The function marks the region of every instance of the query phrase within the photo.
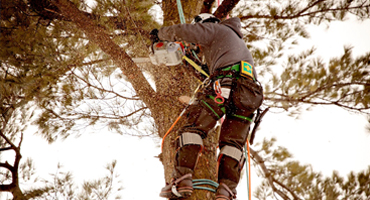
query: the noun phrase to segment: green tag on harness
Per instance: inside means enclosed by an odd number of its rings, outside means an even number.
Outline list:
[[[253,66],[249,63],[245,61],[241,61],[241,72],[240,74],[245,77],[254,79],[253,72]]]

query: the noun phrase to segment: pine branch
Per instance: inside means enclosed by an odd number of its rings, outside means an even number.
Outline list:
[[[358,85],[366,87],[369,87],[370,85],[370,83],[363,82],[359,82],[355,81],[354,82],[342,83],[330,84],[320,87],[319,87],[314,90],[309,92],[303,93],[300,95],[298,96],[302,96],[299,99],[303,100],[310,97],[311,96],[325,90],[332,88],[340,88],[352,86]]]
[[[13,149],[12,147],[8,147],[4,148],[0,148],[0,151],[5,151]]]
[[[5,136],[5,135],[2,131],[1,129],[0,131],[0,135],[10,146],[10,148],[17,152],[18,151],[19,151],[17,147],[11,142],[9,138]]]
[[[0,136],[12,147],[9,147],[15,151],[15,154],[14,163],[12,167],[8,162],[2,163],[0,163],[0,167],[6,168],[7,169],[11,172],[12,176],[12,182],[9,184],[0,184],[0,191],[5,191],[12,192],[14,199],[24,199],[24,196],[22,192],[19,187],[19,183],[18,181],[19,177],[18,172],[19,164],[22,157],[21,153],[20,152],[20,147],[23,140],[23,133],[21,133],[21,138],[18,147],[13,144],[9,139],[9,138],[5,136],[1,130],[0,131]]]
[[[94,85],[93,85],[85,79],[79,76],[71,70],[71,72],[73,75],[74,76],[78,79],[82,81],[89,87],[91,87],[98,90],[102,92],[112,93],[112,94],[116,95],[116,96],[126,100],[140,100],[139,98],[127,97],[123,96],[116,92],[112,90],[107,90],[102,87],[98,87]]]
[[[356,111],[362,113],[369,113],[369,108],[363,107],[365,108],[357,108],[353,106],[350,106],[346,105],[339,100],[335,101],[332,101],[327,99],[316,97],[318,100],[322,100],[321,101],[307,100],[300,99],[296,99],[286,95],[278,94],[275,93],[275,95],[279,95],[284,97],[282,98],[276,98],[268,97],[266,94],[265,99],[266,100],[274,102],[283,102],[294,103],[296,104],[301,103],[315,105],[335,105],[349,110]]]
[[[66,21],[72,21],[72,19],[62,14],[60,10],[48,0],[31,0],[29,5],[29,9],[37,13],[37,15],[42,17],[43,19],[54,20],[56,19]],[[84,15],[90,19],[94,20],[96,21],[101,19],[105,19],[104,21],[117,29],[123,30],[127,31],[128,30],[126,22],[130,19],[125,18],[113,16],[103,16],[83,11],[79,11]],[[149,31],[145,30],[140,27],[136,27],[136,29],[133,33],[133,34],[138,33],[144,33],[149,36]],[[144,22],[139,20],[135,22],[138,24],[142,24]],[[102,27],[106,24],[101,24]],[[24,13],[26,12],[21,12]]]
[[[136,110],[128,114],[123,116],[119,116],[115,115],[114,116],[100,115],[86,114],[86,115],[82,113],[72,113],[72,116],[81,115],[82,115],[83,118],[90,118],[95,119],[93,118],[102,119],[113,119],[111,120],[125,119],[130,117],[137,113],[141,112],[149,108],[145,107],[142,107],[142,108]],[[52,110],[48,109],[49,112],[53,112],[54,115],[61,119],[63,119],[65,120],[69,118],[63,118],[60,116],[54,113]],[[76,117],[77,120],[80,117]]]
[[[273,178],[273,182],[277,183],[277,184],[286,190],[293,196],[294,200],[302,200],[293,192],[295,191],[293,191],[288,187],[273,177],[272,180]]]
[[[156,101],[154,100],[157,95],[144,76],[139,68],[132,60],[128,54],[116,44],[114,43],[104,29],[96,25],[92,20],[87,17],[79,10],[76,7],[73,3],[68,0],[56,0],[52,2],[61,10],[62,14],[71,19],[80,29],[84,31],[87,36],[91,41],[95,43],[106,53],[111,56],[115,63],[122,71],[128,78],[128,80],[132,85],[136,92],[141,98],[146,105],[148,105],[148,108],[152,109],[158,106]]]
[[[330,8],[304,13],[306,11],[313,7],[315,5],[322,2],[321,1],[321,0],[314,2],[314,5],[311,5],[305,8],[293,15],[260,15],[260,14],[244,16],[240,17],[241,20],[252,19],[250,18],[261,19],[279,19],[288,20],[305,17],[308,16],[314,17],[317,14],[322,13],[326,13],[330,12],[334,13],[335,12],[346,11],[346,10],[350,12],[351,10],[355,10],[363,8],[368,8],[370,7],[370,3],[369,5],[366,5],[362,4],[358,6],[348,7],[344,7]]]
[[[3,163],[0,163],[0,167],[2,167],[8,169],[10,171],[14,170],[13,169],[13,166],[12,166],[7,162]]]
[[[201,9],[200,13],[210,13],[211,11],[212,6],[215,2],[215,0],[204,0],[203,3],[203,5]]]
[[[6,192],[10,192],[12,190],[13,186],[12,184],[0,184],[0,191]]]
[[[240,0],[224,0],[220,6],[217,9],[214,13],[214,14],[217,18],[222,19],[226,18],[228,14],[236,5]]]
[[[269,184],[272,189],[274,193],[276,193],[285,200],[290,200],[290,198],[282,191],[276,188],[274,183],[276,183],[281,186],[292,194],[294,198],[299,200],[299,199],[296,194],[286,186],[275,179],[268,168],[266,167],[264,159],[255,151],[251,148],[250,147],[250,152],[255,162],[259,165],[262,170],[264,174],[266,179],[268,180]]]
[[[315,2],[303,9],[299,12],[298,11],[297,15],[300,15],[308,10],[318,4],[326,0],[318,0]]]

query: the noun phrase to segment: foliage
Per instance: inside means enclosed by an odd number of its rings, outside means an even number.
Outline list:
[[[266,178],[257,189],[254,194],[255,198],[262,200],[276,197],[278,195],[284,199],[304,199],[308,200],[323,199],[337,199],[366,200],[370,195],[370,165],[367,170],[356,173],[352,172],[346,177],[341,177],[338,172],[334,171],[331,177],[325,177],[319,172],[315,172],[310,165],[303,165],[293,159],[292,155],[283,147],[275,147],[276,138],[269,140],[265,140],[260,144],[258,144],[260,150],[256,151],[260,156],[264,157],[263,162],[266,163],[266,168],[260,168],[260,172],[263,176],[269,174],[270,177],[266,177]],[[258,160],[259,158],[254,157],[252,158]]]
[[[122,134],[147,135],[155,133],[162,136],[183,107],[177,99],[180,95],[190,94],[197,84],[186,69],[136,64],[130,58],[147,56],[149,43],[148,37],[150,29],[159,27],[149,12],[155,3],[162,5],[164,24],[179,23],[177,9],[173,0],[167,0],[162,2],[125,0],[97,0],[92,4],[74,0],[1,0],[0,53],[0,146],[0,153],[14,151],[16,156],[13,165],[1,159],[1,186],[8,186],[10,178],[21,177],[30,181],[34,171],[31,160],[19,164],[21,157],[20,150],[24,131],[31,122],[37,125],[39,134],[49,142],[75,135],[83,134],[86,127],[93,127],[98,130],[107,127],[111,130]],[[336,105],[352,111],[369,114],[369,61],[370,53],[355,58],[352,54],[351,47],[345,47],[345,53],[325,63],[315,55],[314,48],[290,55],[288,50],[297,45],[298,38],[309,38],[308,25],[329,24],[333,21],[344,21],[349,14],[355,16],[360,20],[369,20],[369,2],[364,0],[309,0],[242,1],[224,0],[213,14],[223,19],[227,14],[240,17],[243,23],[244,38],[252,53],[262,81],[265,86],[265,105],[290,111],[294,114],[299,113],[303,105]],[[292,158],[285,148],[270,150],[273,141],[265,142],[254,158],[269,164],[269,171],[262,171],[270,184],[270,190],[265,182],[258,191],[261,198],[272,195],[271,190],[284,197],[312,198],[304,190],[317,192],[327,196],[353,194],[354,189],[360,191],[357,198],[361,198],[361,192],[367,189],[363,184],[369,172],[361,172],[347,178],[356,182],[347,182],[337,175],[327,179],[312,171],[309,166],[303,166],[295,161],[287,161]],[[13,196],[44,195],[49,199],[56,195],[65,198],[76,196],[71,173],[59,173],[54,175],[54,184],[48,182],[40,189],[22,193],[17,179],[12,187]],[[85,192],[80,197],[85,199],[101,197],[105,197],[110,194],[109,188],[113,175],[114,162],[109,169],[111,176],[84,184]],[[184,8],[187,20],[199,11],[203,1],[189,0]],[[211,11],[215,0],[205,0],[202,10]],[[154,90],[142,74],[146,74],[154,85]],[[165,161],[167,174],[171,161]],[[311,185],[315,181],[322,184],[315,188]],[[171,149],[171,143],[166,143],[165,148]],[[152,126],[140,128],[149,122]],[[329,190],[338,191],[329,195]],[[259,157],[260,152],[264,158]]]
[[[46,199],[50,200],[53,199],[57,200],[60,199],[78,199],[82,200],[97,199],[107,200],[108,199],[121,199],[120,192],[123,188],[121,185],[119,174],[115,171],[116,161],[113,161],[106,166],[107,174],[103,177],[93,180],[85,181],[79,188],[76,184],[76,181],[71,172],[65,172],[62,165],[58,164],[56,174],[50,174],[51,178],[50,179],[40,178],[35,174],[36,171],[30,158],[25,163],[20,166],[21,171],[20,172],[23,185],[29,185],[28,189],[24,191],[24,194],[27,199],[39,199],[37,200]]]
[[[288,110],[288,108],[297,107],[302,103],[314,105],[335,105],[350,110],[361,112],[368,113],[370,104],[369,92],[370,72],[368,67],[370,62],[370,53],[354,59],[350,47],[345,47],[343,55],[337,58],[332,58],[328,64],[324,63],[321,58],[313,57],[314,50],[312,49],[297,55],[293,55],[289,56],[288,61],[282,73],[279,77],[274,77],[272,87],[265,87],[267,99],[273,101],[276,107],[281,107]],[[293,80],[291,77],[295,77]]]
[[[308,25],[316,25],[325,24],[329,26],[331,21],[345,21],[349,15],[356,16],[359,21],[369,19],[369,4],[365,1],[326,1],[322,0],[312,1],[277,1],[267,3],[258,1],[241,1],[233,12],[243,20],[246,33],[245,39],[252,53],[259,70],[259,75],[267,78],[263,78],[265,85],[265,97],[267,104],[272,107],[282,108],[286,110],[290,109],[292,114],[297,114],[301,112],[302,105],[332,104],[350,110],[363,113],[369,113],[369,101],[366,97],[368,93],[369,81],[368,77],[369,53],[354,59],[350,47],[344,47],[345,54],[337,58],[332,58],[329,63],[325,63],[315,52],[315,47],[299,53],[289,54],[290,50],[298,46],[298,38],[311,38],[307,29]]]

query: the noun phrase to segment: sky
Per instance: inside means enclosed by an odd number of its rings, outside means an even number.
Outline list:
[[[159,194],[160,190],[165,184],[162,164],[156,157],[160,152],[160,139],[147,137],[141,138],[101,131],[97,133],[86,134],[78,138],[71,137],[63,141],[59,141],[49,145],[42,138],[31,134],[36,130],[31,128],[25,135],[21,151],[24,160],[28,157],[33,157],[38,176],[44,178],[57,171],[57,164],[62,162],[64,171],[71,171],[77,181],[90,180],[101,177],[106,173],[105,166],[113,160],[117,160],[117,166],[116,171],[120,176],[124,189],[120,194],[126,200],[160,199]],[[343,177],[351,171],[357,172],[366,169],[370,164],[370,134],[365,131],[367,121],[365,116],[351,113],[333,106],[318,106],[309,111],[303,112],[297,120],[282,113],[269,112],[265,117],[256,136],[255,142],[261,141],[265,138],[277,137],[277,145],[287,147],[296,159],[305,164],[311,164],[314,171],[321,171],[325,176],[330,176],[333,170],[337,170]],[[323,26],[316,28],[310,28],[311,40],[301,41],[303,46],[314,45],[318,48],[317,52],[325,58],[333,56],[340,56],[343,52],[343,45],[352,44],[354,55],[359,55],[370,51],[370,20],[360,23],[351,20],[345,23],[335,21],[328,30]],[[238,190],[238,200],[248,200],[248,195],[245,177],[241,180]],[[260,179],[252,167],[252,187],[256,187]]]

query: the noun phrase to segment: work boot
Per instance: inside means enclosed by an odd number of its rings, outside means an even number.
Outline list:
[[[190,197],[193,191],[192,178],[192,174],[189,173],[177,179],[173,179],[170,184],[166,185],[161,191],[160,196],[161,197],[172,199],[186,198]]]
[[[221,182],[218,187],[216,193],[216,200],[229,200],[236,199],[236,190],[231,190],[225,183]]]

